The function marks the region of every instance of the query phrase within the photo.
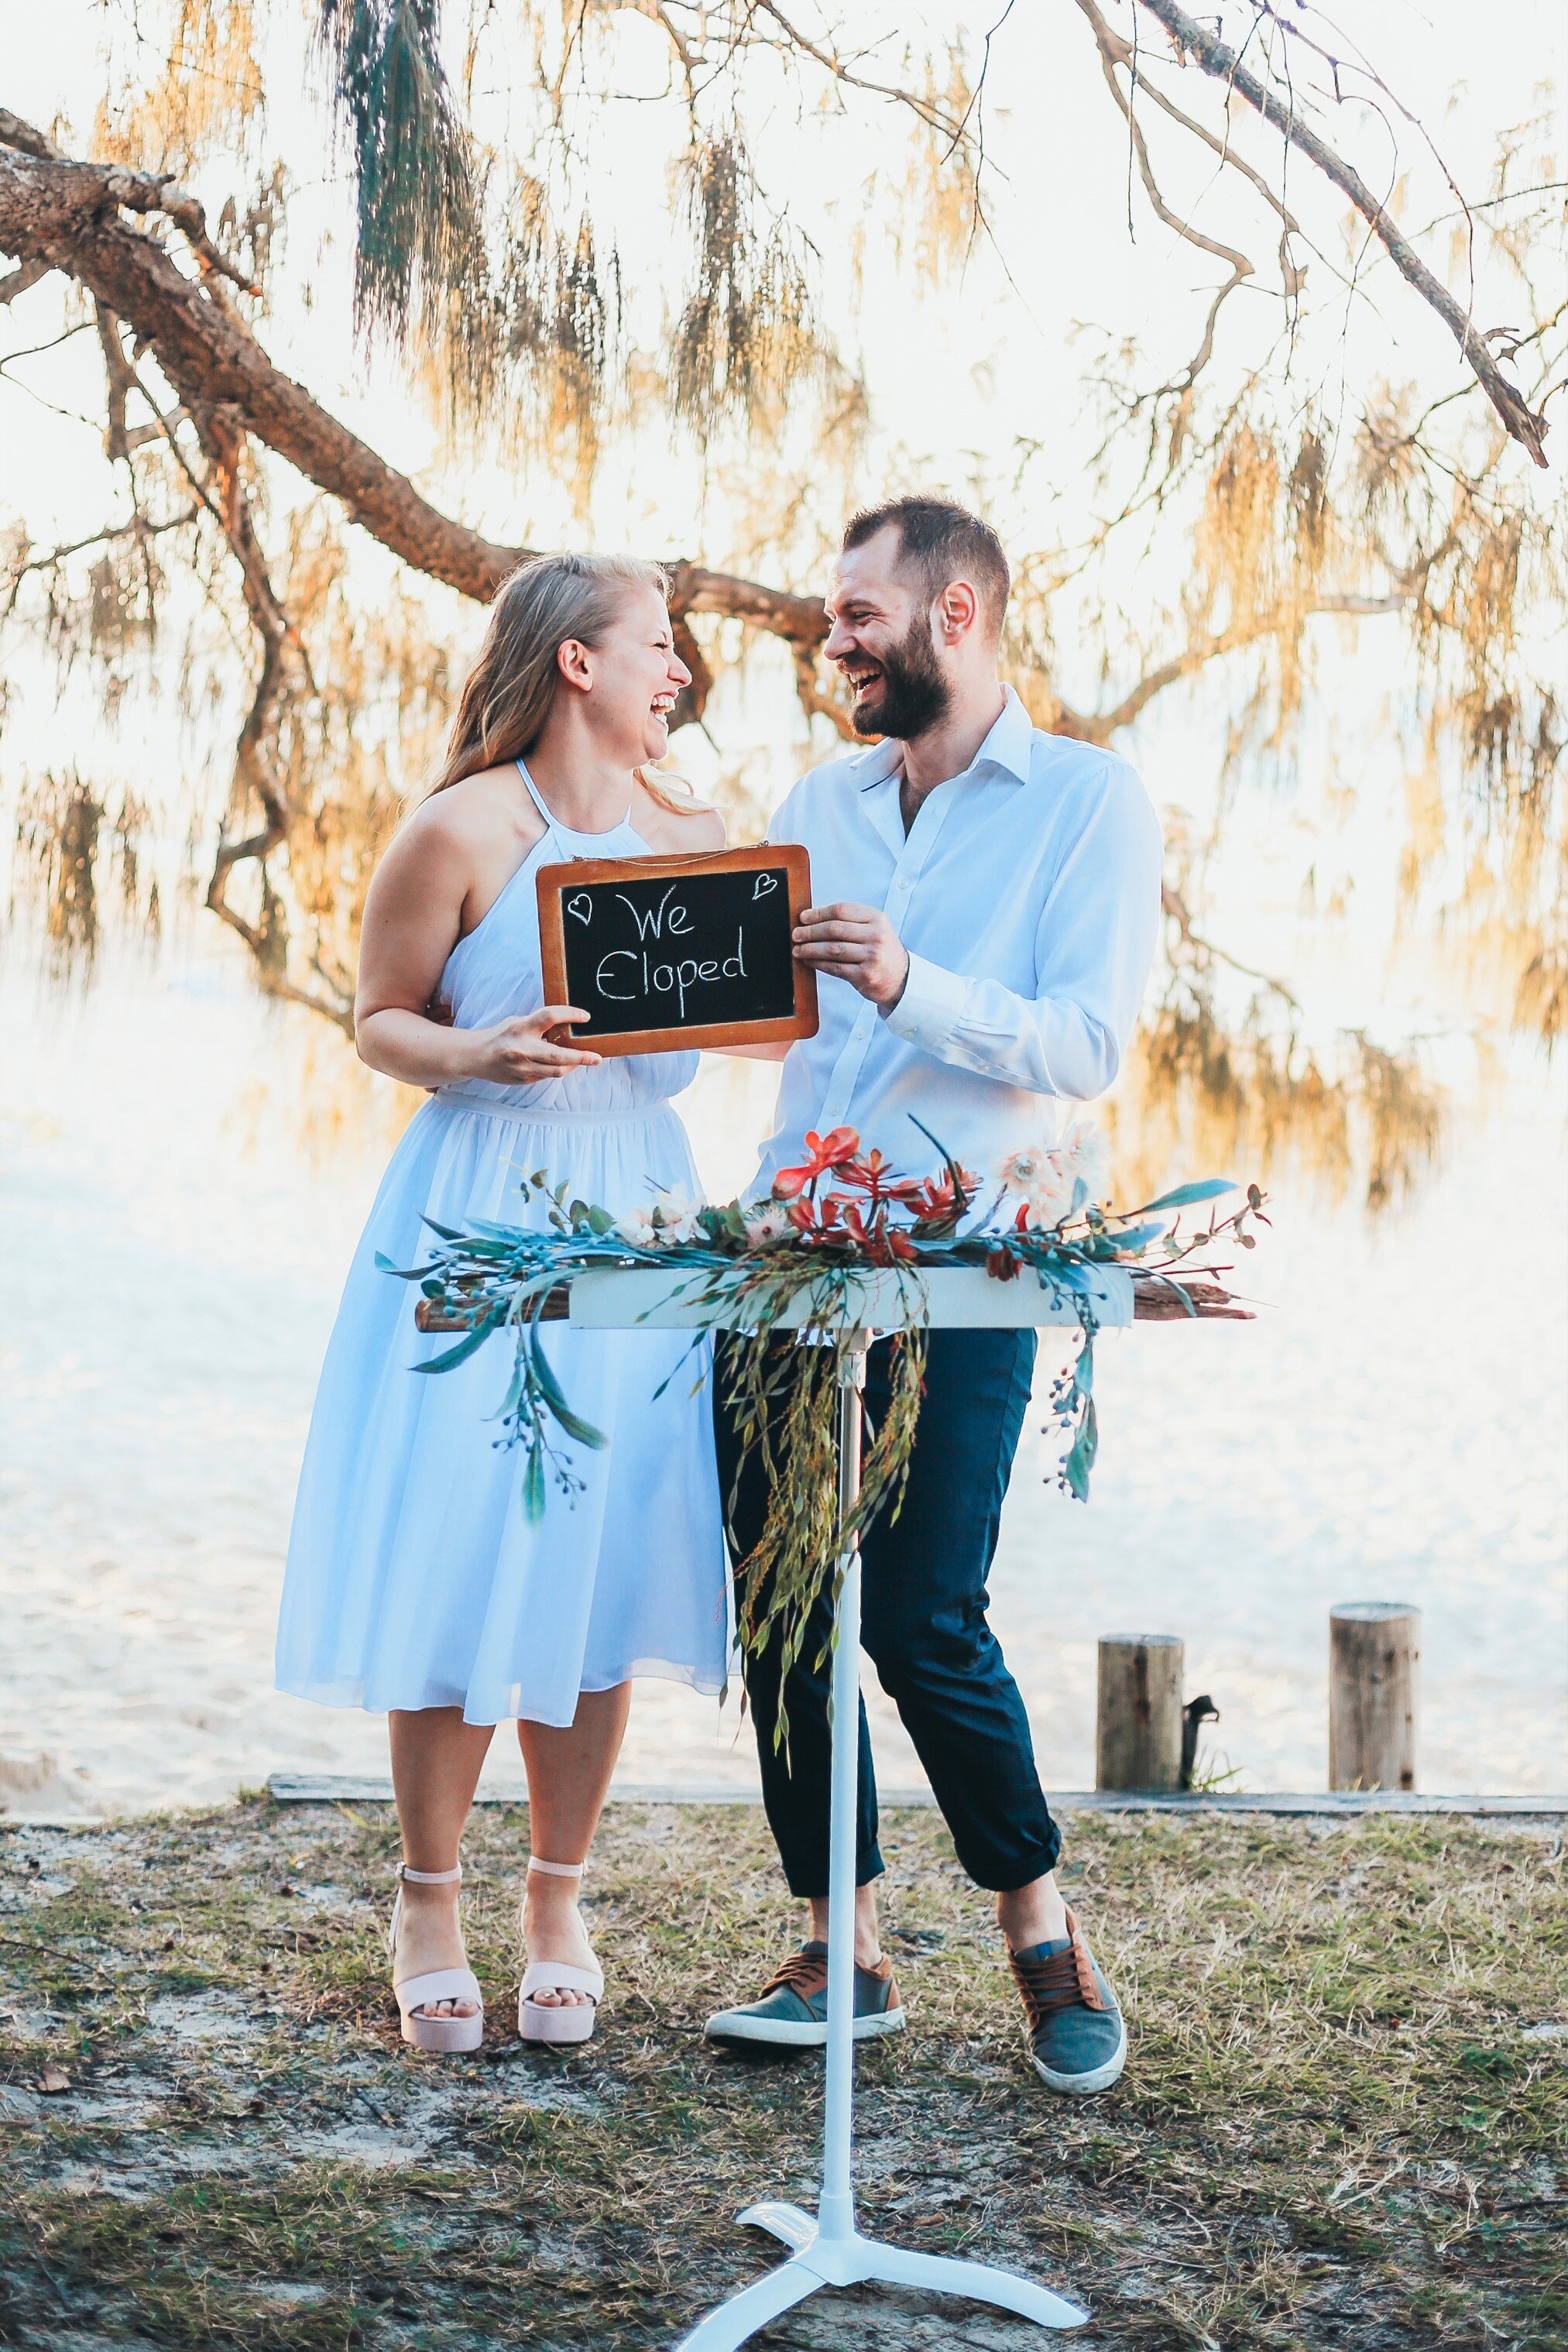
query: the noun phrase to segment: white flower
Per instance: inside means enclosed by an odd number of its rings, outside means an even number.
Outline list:
[[[701,1232],[696,1216],[702,1203],[683,1193],[668,1190],[656,1190],[647,1206],[631,1211],[618,1221],[616,1231],[622,1239],[643,1250],[700,1239]]]
[[[1026,1193],[1045,1171],[1050,1155],[1043,1146],[1033,1146],[1018,1150],[1007,1156],[997,1166],[995,1173],[999,1181],[1010,1189]]]
[[[1028,1205],[1028,1224],[1040,1231],[1054,1231],[1071,1213],[1080,1181],[1085,1189],[1078,1205],[1103,1201],[1108,1181],[1109,1153],[1104,1136],[1096,1129],[1075,1124],[1055,1147],[1030,1146],[1012,1152],[998,1164],[995,1173],[1009,1192],[1021,1195]]]
[[[1108,1197],[1110,1179],[1110,1147],[1103,1129],[1074,1123],[1059,1149],[1065,1154],[1072,1174],[1085,1184],[1087,1202],[1103,1205]]]
[[[1052,1232],[1062,1223],[1071,1210],[1076,1181],[1071,1173],[1053,1164],[1028,1189],[1029,1225],[1038,1229]]]
[[[789,1238],[795,1231],[789,1221],[787,1203],[768,1200],[750,1204],[741,1212],[747,1238],[754,1246],[760,1246]]]
[[[651,1213],[660,1241],[670,1244],[688,1243],[699,1238],[701,1234],[698,1217],[701,1202],[682,1192],[661,1189],[654,1193]]]

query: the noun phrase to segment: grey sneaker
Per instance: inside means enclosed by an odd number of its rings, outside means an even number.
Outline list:
[[[719,2041],[767,2043],[787,2047],[821,2046],[826,2042],[827,1946],[813,1939],[787,1958],[755,2001],[716,2013],[706,2022],[705,2037]],[[857,2042],[903,2030],[905,2021],[890,1960],[884,1955],[874,1969],[855,1968],[853,2037]]]
[[[1067,1910],[1068,1938],[1046,1941],[1010,1955],[1010,1964],[1027,2009],[1032,2066],[1051,2089],[1069,2095],[1090,2095],[1110,2087],[1121,2074],[1127,2055],[1125,2024],[1109,1984],[1084,1941],[1071,1909]]]

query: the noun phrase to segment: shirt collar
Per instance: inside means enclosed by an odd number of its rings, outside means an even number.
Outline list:
[[[977,752],[967,774],[988,764],[1004,771],[1019,783],[1027,783],[1030,777],[1033,729],[1027,711],[1015,689],[1007,686],[1003,709]],[[885,782],[901,770],[903,753],[901,740],[888,738],[852,756],[850,763],[862,791]]]

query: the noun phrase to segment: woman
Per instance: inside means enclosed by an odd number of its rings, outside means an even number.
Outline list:
[[[429,2050],[475,2050],[484,2027],[479,1987],[465,1965],[457,1904],[459,1840],[496,1722],[515,1716],[528,1780],[533,1853],[525,1888],[519,2029],[530,2040],[586,2040],[603,1986],[576,1906],[577,1888],[624,1729],[634,1674],[722,1689],[728,1649],[725,1556],[707,1402],[685,1375],[654,1393],[687,1354],[685,1334],[544,1332],[563,1390],[611,1440],[603,1452],[572,1451],[582,1490],[570,1501],[552,1489],[543,1520],[530,1526],[519,1503],[517,1457],[494,1442],[507,1370],[504,1341],[437,1377],[410,1370],[441,1346],[414,1331],[414,1288],[376,1267],[377,1254],[405,1269],[423,1258],[426,1223],[524,1217],[519,1179],[538,1168],[619,1214],[646,1203],[652,1187],[697,1190],[687,1137],[668,1100],[695,1076],[695,1053],[606,1059],[568,1041],[577,1008],[544,1003],[534,877],[538,866],[574,857],[716,851],[725,838],[717,815],[652,780],[645,766],[666,751],[670,710],[690,675],[675,654],[662,572],[628,558],[559,556],[528,562],[505,583],[457,710],[443,773],[381,862],[364,909],[356,1021],[358,1051],[371,1066],[432,1093],[394,1152],[352,1265],[321,1376],[296,1508],[277,1648],[279,1687],[327,1704],[386,1710],[404,1856],[392,1927],[392,1973],[405,2039]]]

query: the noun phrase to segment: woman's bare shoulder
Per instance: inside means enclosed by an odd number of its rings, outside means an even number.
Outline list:
[[[670,855],[696,855],[720,850],[727,845],[723,817],[711,806],[692,797],[688,805],[675,803],[663,793],[650,793],[645,786],[638,784],[638,826],[653,849]]]
[[[427,796],[412,810],[402,826],[400,837],[432,852],[479,856],[522,840],[530,845],[545,830],[535,806],[518,793],[515,769],[505,767],[481,771]]]

